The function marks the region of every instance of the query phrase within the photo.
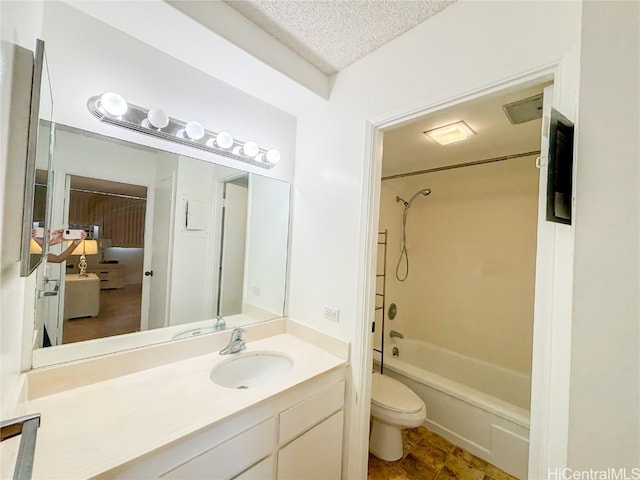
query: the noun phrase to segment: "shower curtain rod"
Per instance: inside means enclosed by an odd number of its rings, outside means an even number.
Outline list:
[[[540,150],[520,153],[500,157],[496,157],[475,161],[458,164],[439,167],[411,172],[381,177],[381,181],[416,175],[424,174],[459,168],[465,167],[485,164],[504,161],[518,158],[527,157],[541,154]]]

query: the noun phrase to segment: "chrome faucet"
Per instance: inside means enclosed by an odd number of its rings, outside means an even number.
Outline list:
[[[246,348],[245,342],[242,338],[242,334],[246,332],[246,330],[242,328],[238,327],[233,329],[231,336],[230,343],[218,353],[221,355],[236,353]]]
[[[216,315],[216,322],[214,326],[215,331],[217,331],[224,330],[226,327],[226,323],[224,319],[221,315]]]
[[[390,337],[396,337],[402,339],[404,338],[404,335],[401,333],[394,330],[391,330],[390,333]]]

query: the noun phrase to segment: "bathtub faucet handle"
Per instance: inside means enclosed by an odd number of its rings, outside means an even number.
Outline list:
[[[402,339],[404,338],[404,335],[401,333],[394,330],[391,330],[390,333],[390,337],[396,337]]]

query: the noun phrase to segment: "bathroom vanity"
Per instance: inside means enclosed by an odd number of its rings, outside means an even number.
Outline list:
[[[342,442],[335,439],[342,439],[343,421],[344,380],[340,380],[341,373],[325,374],[298,387],[295,391],[283,393],[232,418],[219,423],[138,460],[100,476],[107,478],[165,478],[170,479],[223,478],[264,480],[269,478],[286,479],[338,479],[341,475]]]
[[[43,415],[37,441],[33,478],[190,478],[287,479],[308,478],[329,479],[341,477],[346,360],[348,356],[348,345],[289,320],[280,319],[247,327],[246,350],[233,355],[219,355],[218,351],[228,342],[229,332],[221,332],[74,363],[36,370],[28,374],[23,400],[17,413],[38,411]],[[268,352],[288,357],[294,365],[289,373],[262,386],[238,389],[221,387],[211,380],[211,372],[217,365],[248,355],[260,355]],[[0,444],[3,478],[11,475],[17,442],[12,439]]]

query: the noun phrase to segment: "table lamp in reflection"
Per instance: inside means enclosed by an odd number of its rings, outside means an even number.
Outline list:
[[[32,238],[30,240],[30,254],[42,254],[42,247],[37,241]]]
[[[79,273],[81,277],[87,277],[86,268],[87,268],[86,255],[93,255],[98,254],[98,242],[95,240],[83,240],[73,251],[70,255],[79,255],[80,259],[78,264],[80,271]]]

